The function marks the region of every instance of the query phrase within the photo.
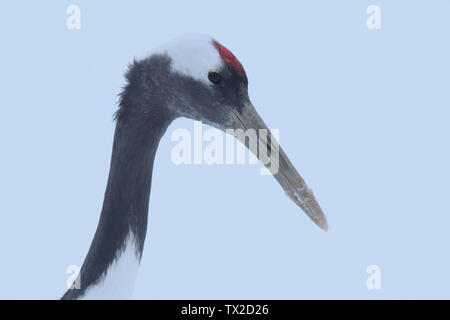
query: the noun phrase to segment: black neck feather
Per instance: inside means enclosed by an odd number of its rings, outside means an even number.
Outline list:
[[[100,279],[117,256],[118,251],[122,249],[131,231],[136,239],[137,256],[140,260],[143,249],[147,227],[148,210],[153,164],[158,144],[162,136],[173,119],[163,101],[151,99],[154,90],[145,79],[145,74],[138,74],[145,71],[136,63],[130,69],[127,75],[129,82],[121,95],[120,108],[118,112],[111,160],[110,171],[101,214],[98,226],[93,240],[80,272],[80,289],[71,289],[66,292],[62,299],[75,299],[83,295],[86,289]]]

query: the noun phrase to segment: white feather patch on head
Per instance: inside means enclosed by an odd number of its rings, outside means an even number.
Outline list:
[[[203,82],[209,84],[208,76],[208,72],[212,70],[219,70],[223,65],[223,61],[217,49],[214,45],[212,37],[203,35],[185,35],[187,36],[180,37],[159,48],[155,49],[154,53],[160,53],[167,54],[172,60],[171,68],[173,72],[177,72],[181,74],[186,75]]]

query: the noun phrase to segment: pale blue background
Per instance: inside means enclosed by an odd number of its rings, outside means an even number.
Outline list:
[[[210,33],[235,53],[248,71],[251,98],[269,127],[279,129],[281,144],[316,194],[331,224],[328,233],[321,231],[285,195],[273,178],[259,175],[258,166],[175,166],[170,160],[170,133],[177,128],[192,128],[193,122],[179,119],[169,129],[157,153],[150,205],[149,231],[134,298],[365,298],[450,298],[449,212],[450,178],[449,1],[208,1],[70,1],[4,1],[0,6],[1,62],[0,189],[0,298],[59,298],[65,290],[66,266],[82,263],[96,228],[108,172],[114,125],[112,120],[127,64],[136,56],[142,56],[152,48],[183,33]],[[366,28],[366,8],[373,3],[382,8],[382,29],[374,32]],[[76,32],[66,29],[67,5],[78,4],[82,11],[82,29]],[[377,263],[382,270],[382,290],[366,289],[366,267]]]

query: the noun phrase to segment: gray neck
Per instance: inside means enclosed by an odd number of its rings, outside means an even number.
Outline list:
[[[91,287],[101,285],[108,277],[108,273],[120,258],[132,241],[133,249],[136,259],[140,261],[146,236],[149,200],[153,165],[157,147],[162,136],[174,118],[168,110],[167,106],[160,101],[149,101],[149,93],[154,89],[140,83],[131,81],[124,89],[117,118],[109,176],[99,223],[93,240],[80,272],[79,289],[69,289],[61,299],[73,299],[82,298]],[[133,72],[138,72],[139,68],[130,68],[127,78],[134,77]]]

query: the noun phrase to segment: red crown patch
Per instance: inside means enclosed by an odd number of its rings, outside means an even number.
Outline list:
[[[218,41],[214,40],[213,42],[214,44],[218,50],[220,55],[224,61],[228,66],[236,71],[240,76],[245,76],[246,78],[246,74],[244,69],[242,65],[230,50],[229,50],[218,42]]]

